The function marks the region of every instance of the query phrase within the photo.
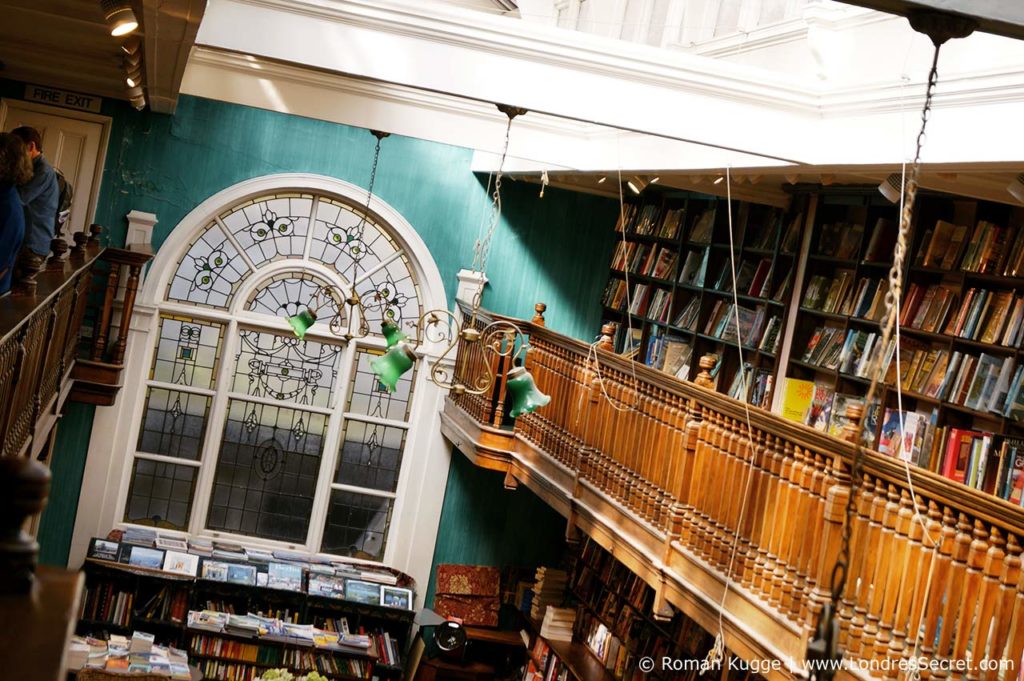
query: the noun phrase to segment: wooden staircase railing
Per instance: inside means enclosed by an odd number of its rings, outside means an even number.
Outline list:
[[[541,390],[553,396],[549,406],[515,420],[513,428],[498,429],[504,394],[451,396],[442,419],[444,434],[472,458],[487,448],[489,465],[498,469],[497,462],[630,566],[657,590],[656,609],[671,603],[716,633],[721,602],[727,646],[743,658],[782,660],[782,677],[805,677],[804,652],[817,617],[830,595],[831,571],[839,552],[854,445],[716,393],[589,346],[529,322],[513,320],[529,335],[531,349],[526,363]],[[904,676],[912,658],[924,656],[933,661],[921,676],[995,680],[1018,678],[1024,646],[1024,572],[1021,567],[1024,509],[919,468],[907,472],[899,461],[868,451],[852,526],[850,573],[840,612],[841,646],[855,676],[894,679]],[[455,367],[469,377],[485,358],[475,355],[458,359]],[[499,316],[478,314],[481,326]]]

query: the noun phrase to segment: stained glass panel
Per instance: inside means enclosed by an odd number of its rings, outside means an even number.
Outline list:
[[[396,390],[389,394],[371,370],[370,363],[382,353],[378,351],[362,349],[357,354],[355,375],[352,382],[347,412],[387,419],[403,421],[408,420],[412,389],[417,369],[415,368],[404,375],[397,381]]]
[[[269,197],[262,197],[236,207],[220,216],[222,221],[257,267],[264,263],[283,258],[297,258],[303,256],[313,198],[307,194],[282,194]]]
[[[248,329],[242,329],[240,333],[239,352],[237,356],[232,390],[254,396],[294,402],[298,404],[328,407],[333,403],[332,392],[337,375],[337,367],[341,346]]]
[[[366,311],[366,320],[372,332],[379,333],[383,321],[390,321],[396,323],[404,330],[408,332],[414,331],[420,312],[418,287],[413,276],[407,259],[404,254],[384,267],[370,274],[368,278],[358,283],[356,287]]]
[[[197,467],[155,461],[136,457],[124,518],[126,522],[177,530],[187,530],[197,471]]]
[[[153,380],[185,386],[210,389],[214,387],[219,354],[222,327],[218,324],[177,317],[162,317],[158,342],[154,358],[151,375]]]
[[[291,317],[308,308],[308,304],[313,300],[316,293],[323,287],[330,287],[329,283],[308,273],[296,273],[280,273],[271,278],[250,296],[245,309],[255,312],[282,318]],[[345,324],[344,305],[339,308],[338,302],[334,297],[326,296],[322,307],[317,311],[318,323],[326,325],[340,315],[339,323]]]
[[[337,483],[391,492],[396,490],[407,429],[348,419],[346,425],[334,480]]]
[[[358,493],[346,490],[332,490],[321,549],[324,552],[370,560],[382,561],[392,513],[393,502],[391,498]]]
[[[305,542],[327,424],[326,416],[288,408],[231,400],[215,474],[207,521],[207,528],[291,542]]]
[[[334,268],[347,281],[355,281],[361,274],[370,270],[400,250],[395,242],[371,221],[360,222],[361,213],[355,212],[352,208],[322,197],[318,205],[310,257]]]
[[[211,307],[226,308],[240,281],[249,274],[251,270],[217,225],[211,224],[191,245],[170,282],[167,297],[171,299]]]
[[[149,387],[137,446],[138,451],[198,461],[201,456],[202,448],[211,399],[206,396]]]

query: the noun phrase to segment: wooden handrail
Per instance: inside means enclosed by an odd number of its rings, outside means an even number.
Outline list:
[[[33,294],[8,296],[0,300],[0,432],[0,449],[4,456],[43,455],[60,411],[60,402],[68,393],[63,390],[74,362],[93,267],[102,250],[98,243],[84,244],[65,261],[57,261],[39,273]]]
[[[542,325],[478,311],[478,326],[498,320],[514,322],[529,338],[527,365],[541,390],[553,396],[548,407],[518,418],[503,445],[493,434],[476,443],[493,467],[495,448],[504,445],[510,472],[537,483],[534,490],[576,522],[606,536],[616,534],[637,548],[634,554],[661,601],[673,599],[667,582],[675,580],[680,591],[703,583],[705,601],[718,602],[728,581],[737,587],[748,604],[724,606],[735,617],[749,620],[765,651],[783,636],[781,656],[798,661],[820,610],[830,597],[832,569],[839,551],[849,494],[854,445],[776,415],[553,332]],[[888,659],[891,668],[866,675],[897,679],[897,663],[918,651],[942,659],[1007,659],[1018,665],[1024,650],[1024,581],[1021,568],[1024,509],[938,475],[871,451],[866,453],[851,526],[851,564],[839,616],[842,645],[848,658],[877,664]],[[495,405],[503,403],[503,394],[485,399],[456,394],[451,401],[495,434]],[[446,432],[458,443],[469,432],[461,415],[447,412]],[[487,357],[458,357],[456,365],[469,379]],[[985,670],[974,669],[966,679],[997,678]],[[679,607],[693,607],[694,599],[675,595]],[[693,581],[694,569],[714,578]],[[751,604],[764,615],[753,618]]]

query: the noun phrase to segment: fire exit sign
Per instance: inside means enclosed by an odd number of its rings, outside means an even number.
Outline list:
[[[25,96],[26,100],[68,108],[99,113],[102,102],[101,97],[36,85],[26,85]]]

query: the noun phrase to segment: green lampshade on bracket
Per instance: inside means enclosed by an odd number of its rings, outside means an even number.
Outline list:
[[[538,408],[546,406],[550,402],[551,397],[542,393],[538,388],[530,372],[521,365],[510,370],[507,374],[506,392],[512,396],[512,407],[509,412],[510,416],[514,418],[524,414],[531,413]]]
[[[390,393],[396,390],[398,380],[413,367],[416,360],[416,355],[405,341],[401,341],[389,348],[385,354],[371,361],[371,369],[385,389]]]
[[[308,309],[304,309],[297,314],[289,317],[288,322],[292,328],[296,337],[303,340],[306,333],[315,323],[317,319],[315,311]]]

